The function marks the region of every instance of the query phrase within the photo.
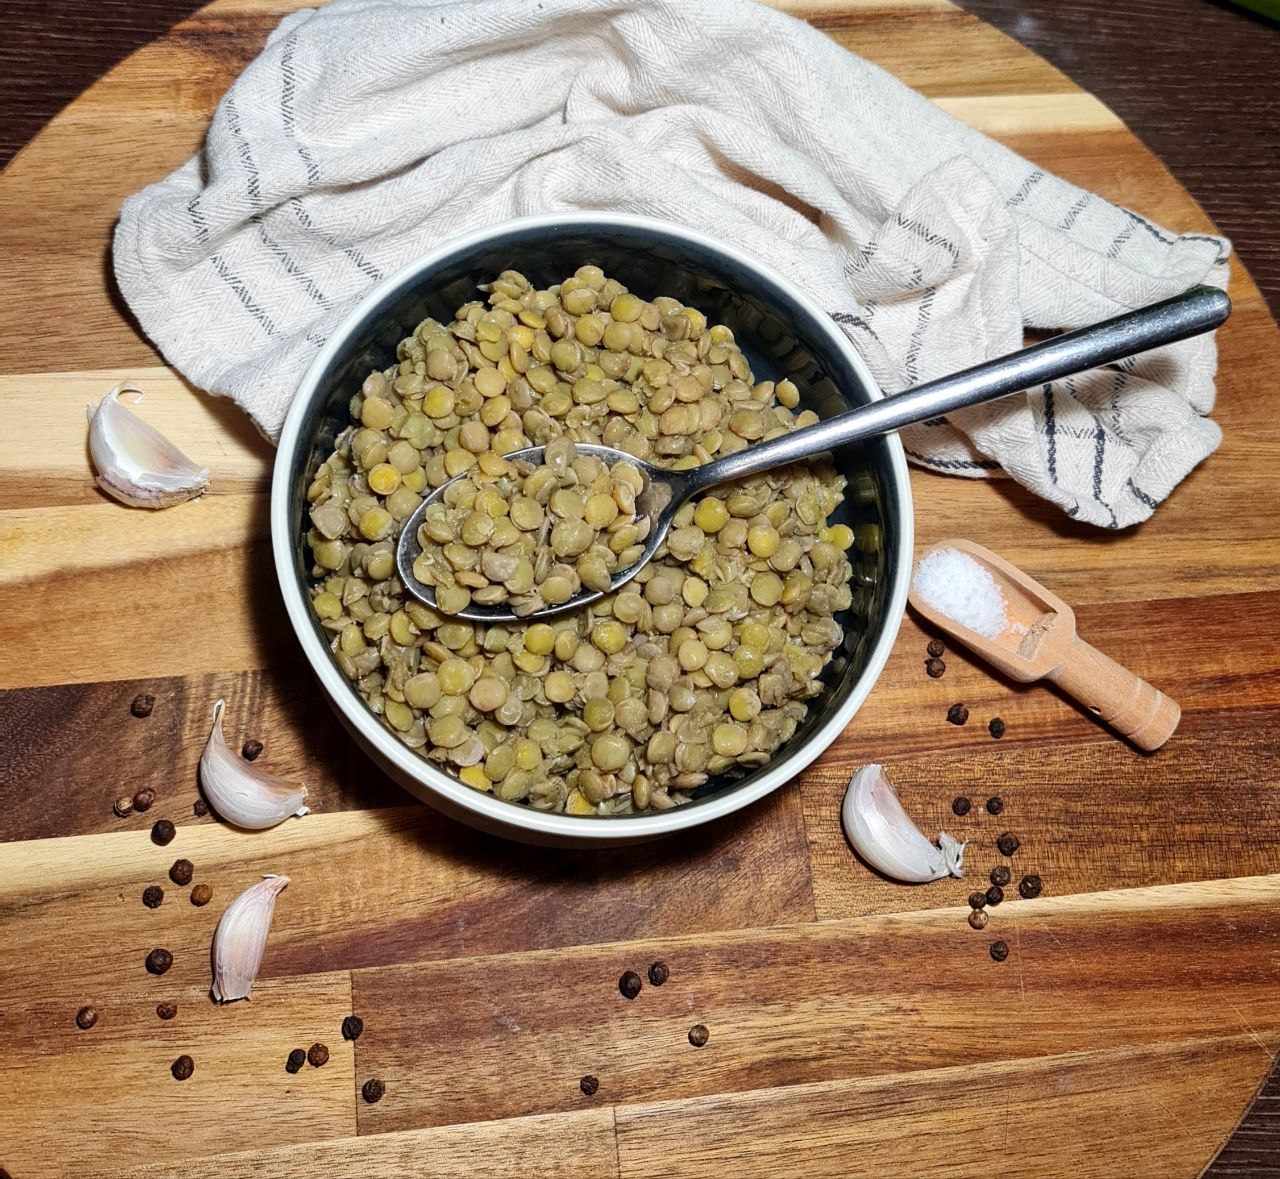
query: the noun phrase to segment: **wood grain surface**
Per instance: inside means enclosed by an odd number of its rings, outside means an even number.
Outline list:
[[[977,483],[912,471],[920,543],[965,534],[1021,564],[1076,607],[1081,635],[1179,700],[1185,720],[1161,752],[1142,758],[1049,688],[1009,684],[952,650],[942,680],[923,675],[926,630],[909,617],[879,684],[844,736],[795,783],[713,829],[606,855],[520,848],[470,832],[407,799],[340,732],[289,636],[270,565],[265,513],[271,451],[231,405],[201,395],[162,367],[111,294],[104,254],[118,201],[192,152],[219,96],[290,0],[221,0],[132,57],[70,106],[0,175],[0,415],[22,442],[0,451],[0,897],[0,1167],[24,1176],[491,1175],[1196,1175],[1212,1161],[1261,1085],[1255,1120],[1235,1135],[1211,1173],[1260,1176],[1276,1165],[1277,1081],[1266,1082],[1280,1039],[1280,527],[1277,329],[1240,263],[1232,267],[1233,318],[1220,334],[1222,446],[1142,528],[1114,536],[1075,523],[1006,481]],[[897,0],[877,6],[804,5],[799,12],[963,118],[1049,168],[1180,230],[1210,230],[1207,217],[1105,105],[1006,37],[940,0]],[[101,497],[86,466],[83,404],[126,378],[146,390],[140,411],[213,471],[211,494],[169,513],[131,512]],[[914,816],[970,840],[971,878],[908,889],[875,876],[852,856],[838,828],[838,804],[852,767],[882,760]],[[196,765],[216,698],[226,699],[228,741],[263,740],[262,765],[308,783],[316,813],[255,836],[193,813]],[[287,872],[254,1000],[218,1009],[207,999],[210,935],[226,903],[264,871]],[[1044,897],[1005,900],[982,933],[967,926],[965,895],[998,861],[1044,877]],[[663,959],[670,981],[624,1000],[617,977]],[[181,855],[215,896],[200,909],[165,874]],[[111,802],[146,785],[158,794],[151,811],[118,820]],[[289,1050],[327,1043],[328,1065],[285,1073]],[[1004,798],[1003,814],[950,814],[955,795]],[[173,952],[173,969],[153,979],[142,962],[157,945]],[[147,834],[157,817],[178,824],[174,842],[158,848]],[[354,1010],[367,1030],[351,1045],[339,1026]],[[1010,862],[993,845],[1004,830],[1023,843]],[[180,1052],[197,1061],[187,1082],[168,1073]],[[387,1084],[377,1105],[359,1096],[371,1076]],[[156,698],[146,720],[128,709],[142,691]],[[957,700],[972,712],[963,728],[943,719]],[[74,1026],[82,1004],[99,1011],[92,1030]],[[167,890],[156,910],[140,902],[151,883]],[[701,1049],[687,1039],[695,1022],[711,1032]],[[1011,948],[1000,964],[987,951],[997,937]],[[997,742],[985,727],[998,714],[1008,730]],[[73,165],[97,183],[67,184]]]

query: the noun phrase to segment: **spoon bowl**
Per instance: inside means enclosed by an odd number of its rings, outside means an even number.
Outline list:
[[[597,600],[631,580],[652,557],[667,535],[676,511],[694,492],[688,473],[659,467],[619,450],[603,445],[575,443],[576,454],[598,459],[608,464],[626,462],[639,470],[646,484],[636,499],[636,519],[648,521],[650,525],[643,552],[636,561],[614,573],[608,590],[581,589],[566,602],[545,605],[539,610],[517,615],[508,602],[491,605],[472,603],[452,616],[470,621],[491,624],[543,618],[574,610]],[[448,486],[470,473],[465,471],[436,488],[405,521],[396,550],[398,576],[409,592],[432,608],[437,608],[434,587],[423,583],[413,572],[414,564],[423,551],[418,536],[419,528],[431,506],[442,501]],[[535,446],[512,452],[504,456],[509,461],[523,461],[537,467],[543,463],[546,446]]]

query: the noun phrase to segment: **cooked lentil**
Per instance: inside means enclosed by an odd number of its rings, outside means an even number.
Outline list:
[[[636,517],[635,499],[644,488],[644,477],[635,465],[618,461],[611,467],[590,455],[578,454],[574,441],[562,436],[547,444],[540,466],[524,460],[491,462],[487,473],[476,466],[448,486],[441,501],[430,506],[418,532],[423,551],[414,563],[415,577],[434,588],[438,609],[445,614],[456,614],[472,604],[510,604],[513,612],[522,616],[562,602],[583,589],[608,591],[614,574],[639,557],[651,522]],[[614,650],[621,650],[627,638],[620,623],[614,633]],[[573,697],[571,682],[565,695],[555,702],[564,703]],[[641,611],[634,610],[630,622],[638,621]],[[606,654],[615,652],[595,642]]]
[[[634,517],[635,468],[610,469],[573,453],[569,443],[600,443],[683,470],[817,421],[790,380],[756,383],[731,331],[671,298],[643,301],[590,266],[556,286],[539,291],[517,272],[505,271],[489,286],[488,303],[466,303],[448,325],[427,318],[398,347],[396,365],[370,373],[351,402],[352,421],[309,486],[313,606],[343,672],[393,733],[475,789],[543,810],[595,816],[672,808],[718,773],[763,765],[798,729],[843,632],[833,616],[854,604],[852,555],[859,565],[858,601],[870,596],[881,538],[878,524],[828,524],[846,481],[825,461],[794,465],[731,485],[683,506],[653,561],[620,591],[548,622],[478,625],[449,616],[462,600],[567,601],[581,586],[602,587],[642,551],[646,523]],[[405,595],[395,574],[394,548],[403,522],[430,491],[461,474],[442,516],[423,522],[418,540],[437,547],[454,581],[437,611]],[[524,473],[503,456],[532,445],[553,446],[552,461]],[[875,495],[868,476],[854,488],[860,501]]]

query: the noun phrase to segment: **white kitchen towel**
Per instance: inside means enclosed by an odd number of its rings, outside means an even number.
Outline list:
[[[676,221],[742,247],[804,287],[846,331],[888,393],[1020,347],[1025,331],[1081,327],[1206,281],[1226,287],[1228,242],[1198,233],[1177,234],[1054,177],[975,131],[805,23],[748,0],[336,0],[286,17],[220,103],[200,155],[124,203],[115,239],[114,266],[123,296],[166,358],[199,387],[234,398],[270,437],[278,434],[298,379],[330,331],[379,278],[457,233],[522,214],[584,209],[626,211]],[[911,459],[933,470],[979,477],[1003,470],[1074,517],[1113,529],[1140,522],[1221,439],[1212,420],[1216,346],[1204,336],[1120,365],[908,430],[903,438]]]

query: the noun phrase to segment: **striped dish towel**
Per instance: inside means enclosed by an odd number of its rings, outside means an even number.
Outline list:
[[[277,435],[299,377],[331,330],[377,280],[456,233],[523,214],[581,209],[617,210],[673,220],[733,243],[780,270],[816,298],[843,328],[889,393],[1021,347],[1026,329],[1054,331],[1083,326],[1204,282],[1226,287],[1228,242],[1205,234],[1177,234],[1054,177],[973,130],[803,22],[747,0],[539,0],[339,0],[286,17],[220,103],[200,155],[123,204],[113,257],[120,290],[169,363],[202,388],[235,399],[270,437]],[[1199,337],[1137,359],[905,431],[911,460],[935,471],[980,477],[1004,472],[1075,517],[1111,529],[1139,523],[1221,440],[1211,419],[1216,353],[1212,337]]]

